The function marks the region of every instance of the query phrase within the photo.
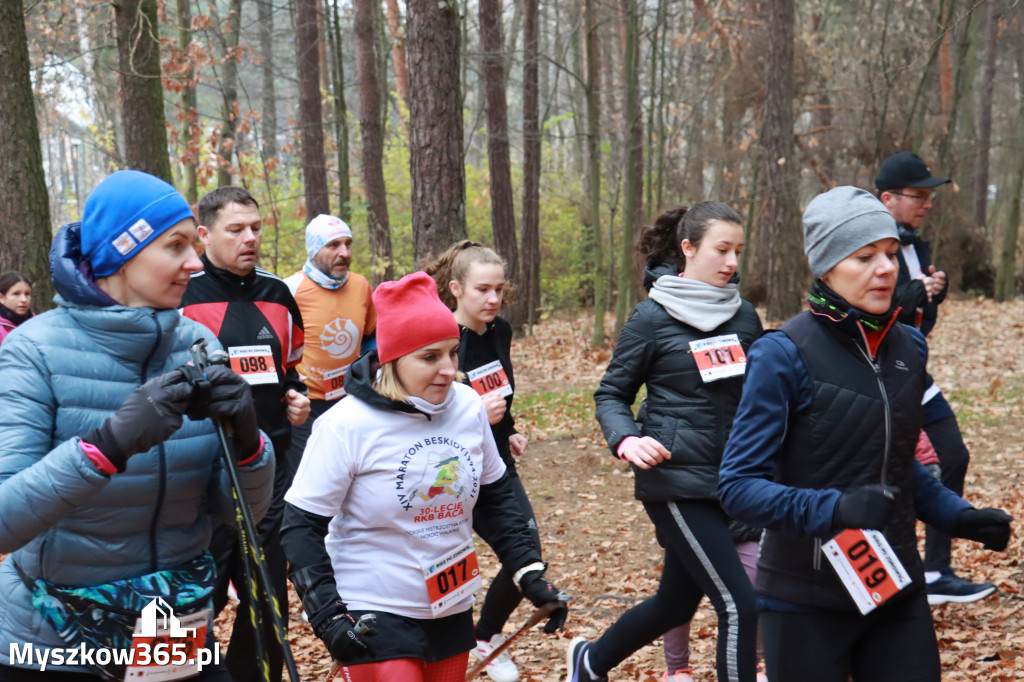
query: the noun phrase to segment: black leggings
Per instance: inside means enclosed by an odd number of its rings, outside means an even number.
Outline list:
[[[630,655],[674,627],[690,621],[704,595],[709,597],[718,615],[717,666],[718,682],[751,682],[755,681],[757,617],[754,592],[734,547],[727,519],[717,502],[685,500],[674,502],[645,502],[644,507],[657,529],[659,540],[666,548],[664,566],[658,590],[653,596],[624,613],[592,646],[589,653],[590,668],[596,676],[604,675]]]
[[[962,497],[964,492],[964,484],[970,458],[969,452],[963,440],[956,417],[949,417],[927,424],[923,427],[937,454],[941,470],[940,479],[943,485]],[[925,571],[940,571],[950,568],[951,558],[951,537],[931,526],[926,526],[924,565]]]
[[[476,638],[482,640],[488,640],[495,634],[500,633],[509,617],[517,607],[524,597],[512,581],[512,574],[503,566],[496,575],[488,589],[476,628]],[[510,482],[520,511],[527,522],[530,531],[535,541],[540,546],[539,535],[534,513],[526,492],[519,476],[510,476]]]
[[[931,612],[922,592],[891,605],[878,608],[864,617],[856,612],[828,612],[794,613],[767,611],[761,613],[767,676],[773,682],[846,682],[850,677],[855,682],[940,682],[940,661]]]

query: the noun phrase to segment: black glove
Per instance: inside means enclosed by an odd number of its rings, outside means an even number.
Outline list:
[[[886,525],[899,488],[877,483],[848,489],[842,493],[835,507],[832,524],[834,529],[857,528],[882,530]]]
[[[969,539],[982,543],[987,550],[1000,551],[1005,550],[1011,533],[1010,521],[1014,518],[1001,509],[991,508],[978,509],[970,508],[962,511],[958,514],[953,531],[953,536]]]
[[[150,380],[135,389],[116,412],[108,418],[102,426],[91,431],[82,437],[83,441],[96,447],[116,468],[119,473],[124,471],[129,457],[148,450],[166,440],[182,426],[183,420],[182,415],[187,411],[193,389],[182,371],[174,370]]]
[[[557,589],[552,583],[545,579],[543,570],[536,570],[525,573],[520,580],[519,587],[522,593],[534,606],[538,607],[553,601],[559,601],[561,605],[551,613],[544,628],[544,632],[550,634],[563,628],[567,617],[569,596]]]
[[[350,662],[361,656],[371,653],[369,647],[361,637],[376,636],[376,630],[372,627],[376,617],[369,613],[370,618],[364,615],[358,622],[347,610],[343,603],[338,602],[328,610],[328,616],[314,617],[311,622],[315,633],[326,645],[333,659],[342,663]]]
[[[235,442],[235,456],[238,461],[249,459],[256,453],[260,445],[260,435],[255,408],[248,383],[241,377],[223,365],[210,365],[206,371],[206,378],[211,383],[210,402],[207,412],[209,417],[231,427]]]

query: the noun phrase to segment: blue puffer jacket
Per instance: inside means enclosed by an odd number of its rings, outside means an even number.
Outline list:
[[[30,603],[29,592],[16,573],[13,562],[29,575],[67,586],[96,585],[180,565],[207,550],[213,514],[231,521],[233,508],[227,473],[221,469],[218,441],[211,421],[189,421],[164,444],[130,458],[125,473],[108,475],[101,472],[80,450],[79,436],[102,424],[142,382],[186,364],[189,345],[202,336],[216,349],[220,346],[210,331],[173,310],[116,306],[81,270],[78,224],[62,227],[55,240],[50,257],[58,307],[25,323],[0,347],[0,553],[11,553],[0,567],[0,663],[11,666],[9,643],[33,643],[36,650],[65,646]],[[273,455],[267,438],[263,454],[239,472],[255,517],[261,519],[269,502],[273,480]],[[68,672],[85,672],[84,668],[66,667]]]

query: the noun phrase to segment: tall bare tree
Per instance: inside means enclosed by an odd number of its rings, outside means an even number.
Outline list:
[[[633,297],[635,272],[634,261],[636,250],[634,244],[634,232],[643,223],[643,124],[640,103],[640,63],[639,30],[640,18],[636,0],[622,0],[622,9],[625,26],[625,48],[623,82],[625,90],[625,115],[626,159],[624,185],[623,231],[619,248],[618,291],[615,328],[617,332],[621,329],[634,302]]]
[[[769,41],[765,66],[766,98],[764,116],[763,141],[766,157],[766,219],[760,233],[760,243],[767,268],[767,317],[771,320],[785,320],[799,312],[802,304],[803,285],[806,277],[802,259],[801,235],[797,191],[797,176],[793,140],[794,124],[793,101],[795,89],[793,75],[795,19],[794,0],[769,0],[767,9],[769,17],[768,34],[773,38]]]
[[[460,36],[458,6],[455,0],[408,0],[407,30],[410,89],[410,165],[412,185],[412,211],[414,255],[418,262],[429,254],[438,255],[453,242],[466,237],[462,104],[460,81]]]
[[[221,132],[219,142],[217,180],[218,186],[226,186],[231,184],[233,175],[232,158],[236,152],[236,135],[238,107],[238,54],[242,7],[242,0],[230,0],[223,30],[218,32],[218,37],[221,42],[221,85],[222,89],[221,112]]]
[[[478,0],[482,59],[481,69],[486,101],[492,230],[496,251],[506,262],[508,278],[518,286],[520,282],[519,273],[519,258],[511,175],[508,133],[508,125],[502,30],[502,0]],[[506,307],[505,315],[514,330],[520,328],[525,321],[524,307],[519,302]]]
[[[392,249],[385,179],[383,171],[384,136],[384,121],[382,113],[380,58],[378,51],[381,47],[378,35],[379,4],[373,0],[354,0],[360,99],[361,107],[360,126],[362,141],[362,172],[363,184],[368,206],[367,216],[370,241],[372,281],[375,286],[382,281],[393,279]]]
[[[173,183],[168,149],[161,74],[160,53],[156,0],[117,0],[114,4],[120,75],[120,97],[125,143],[125,161],[130,168],[147,172]]]
[[[49,280],[48,254],[51,241],[50,213],[42,160],[39,132],[30,77],[30,63],[22,2],[1,2],[0,7],[0,123],[0,187],[4,188],[0,202],[0,270],[18,269],[33,282],[35,306],[47,303],[53,295]]]
[[[331,95],[334,103],[333,120],[336,144],[337,171],[339,176],[338,191],[339,204],[338,215],[347,222],[350,218],[349,147],[349,137],[346,100],[344,92],[345,84],[340,20],[337,0],[324,0],[324,8],[326,20],[330,59],[331,83]]]
[[[184,172],[183,177],[183,195],[190,204],[195,204],[198,200],[197,170],[199,129],[197,123],[198,116],[195,66],[190,54],[190,48],[192,40],[192,22],[191,5],[189,0],[177,0],[178,43],[182,62],[179,66],[182,87],[178,104],[181,117],[181,139],[184,150],[183,159]]]
[[[989,161],[992,133],[992,110],[995,81],[996,59],[998,43],[998,23],[1002,7],[1002,0],[990,0],[983,26],[984,53],[982,68],[978,80],[980,90],[978,99],[975,156],[974,160],[972,193],[974,202],[973,213],[975,224],[980,227],[987,228],[989,173]]]
[[[295,0],[296,16],[295,42],[297,58],[300,140],[307,215],[311,218],[317,215],[330,213],[327,185],[322,110],[320,92],[320,58],[319,51],[320,41],[318,21],[319,0]]]
[[[539,114],[538,51],[538,28],[539,0],[524,0],[523,125],[524,150],[523,169],[522,235],[520,291],[520,298],[525,309],[526,325],[535,325],[540,299],[539,202],[539,191],[541,164],[541,136]]]
[[[270,160],[277,156],[277,116],[275,60],[274,51],[274,0],[257,0],[262,81],[261,136],[263,157]],[[188,0],[178,0],[183,3]]]
[[[409,100],[409,85],[408,68],[406,54],[406,40],[403,20],[399,6],[398,0],[386,0],[387,14],[387,22],[390,38],[392,57],[392,61],[395,79],[396,89],[401,100],[407,109],[411,106]]]
[[[606,291],[606,272],[604,264],[600,210],[600,121],[599,117],[600,99],[599,50],[598,28],[595,13],[595,0],[584,0],[584,21],[586,73],[586,96],[588,179],[587,216],[589,257],[592,277],[594,314],[591,344],[595,347],[603,346],[605,340],[604,315],[607,308]]]

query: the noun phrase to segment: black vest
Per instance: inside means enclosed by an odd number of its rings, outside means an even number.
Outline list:
[[[913,460],[921,424],[921,400],[925,383],[925,369],[922,354],[909,329],[895,323],[885,336],[873,361],[869,356],[858,322],[850,318],[839,322],[805,311],[780,328],[795,344],[809,374],[813,389],[812,404],[801,413],[793,414],[777,462],[774,480],[787,486],[814,489],[840,489],[881,482],[901,489],[884,534],[914,581],[903,593],[919,590],[924,581],[916,543],[913,491]],[[764,537],[755,585],[759,593],[799,605],[855,611],[855,605],[820,550],[821,539],[808,536],[796,537],[769,530]]]

